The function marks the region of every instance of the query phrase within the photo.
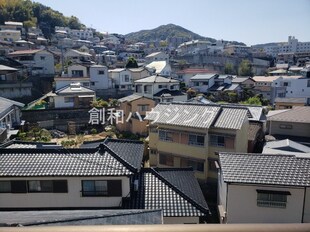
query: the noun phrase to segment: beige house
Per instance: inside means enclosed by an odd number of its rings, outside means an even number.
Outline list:
[[[177,103],[165,104],[161,103],[154,108],[145,118],[150,121],[149,126],[149,138],[150,160],[151,166],[168,167],[193,167],[196,177],[201,180],[215,181],[217,177],[217,172],[215,166],[215,162],[218,158],[217,153],[221,151],[247,152],[248,131],[249,123],[247,115],[247,108],[234,107],[215,105],[207,105],[187,103]]]
[[[275,102],[275,110],[288,109],[290,109],[294,107],[295,106],[305,106],[307,102],[307,99],[305,98],[276,98],[274,104]]]
[[[129,96],[127,96],[118,100],[120,104],[117,110],[121,110],[123,113],[123,123],[118,123],[116,124],[116,128],[120,131],[125,131],[130,132],[134,134],[147,135],[148,130],[147,127],[147,121],[144,121],[143,119],[148,111],[151,111],[155,106],[155,101],[151,99],[144,97],[140,95],[133,94]]]
[[[140,79],[150,76],[150,72],[144,67],[139,67],[141,68],[132,68],[128,69],[131,73],[132,80],[133,82]]]
[[[310,106],[298,106],[291,109],[270,111],[267,116],[267,129],[270,135],[277,137],[285,138],[298,137],[304,141],[308,140],[309,144],[310,134]]]
[[[219,153],[218,202],[218,210],[221,223],[310,223],[310,196],[309,171],[310,159],[304,156],[280,154],[265,154]]]

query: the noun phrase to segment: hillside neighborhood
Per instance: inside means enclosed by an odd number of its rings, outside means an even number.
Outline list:
[[[163,25],[156,29],[124,35],[113,33],[100,33],[95,28],[57,25],[47,31],[45,24],[30,25],[21,21],[4,21],[0,27],[0,226],[96,225],[122,224],[289,223],[310,223],[310,41],[302,42],[292,35],[288,35],[287,41],[247,46],[241,42],[219,40],[200,36],[174,24]],[[180,36],[171,34],[165,39],[156,38],[156,34],[177,30]]]

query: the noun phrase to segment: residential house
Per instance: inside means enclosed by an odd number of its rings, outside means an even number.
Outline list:
[[[197,40],[193,40],[191,41],[185,42],[179,45],[176,51],[178,54],[179,55],[193,54],[197,53],[202,50],[207,50],[210,46],[211,48],[212,44],[210,41]]]
[[[15,41],[14,44],[14,51],[22,50],[26,50],[35,49],[35,44],[33,42],[22,40],[17,40],[19,41]]]
[[[46,50],[42,50],[36,49],[38,50],[21,50],[10,53],[9,52],[9,57],[10,57],[18,61],[27,67],[31,75],[53,75],[55,74],[54,63],[54,57],[52,53]]]
[[[87,64],[94,64],[94,62],[92,60],[92,55],[88,53],[79,51],[78,50],[70,49],[64,55],[65,60],[69,61],[69,60],[74,63]]]
[[[252,71],[254,74],[255,75],[266,75],[264,74],[268,71],[267,70],[270,66],[270,62],[271,61],[262,59],[254,58],[253,57],[252,64]]]
[[[262,94],[263,97],[267,99],[272,103],[274,102],[275,96],[280,97],[285,94],[285,88],[273,87],[272,83],[280,77],[278,76],[254,76],[252,79],[255,81],[254,86],[254,91],[258,94]]]
[[[60,77],[55,77],[55,84],[56,90],[63,87],[68,85],[71,83],[76,82],[80,82],[84,87],[88,87],[94,90],[108,89],[112,87],[112,81],[108,76],[108,70],[106,66],[100,65],[90,65],[92,66],[78,64],[74,64],[69,66],[66,74],[63,73]]]
[[[112,88],[112,80],[109,78],[108,69],[106,66],[100,65],[93,65],[89,67],[90,84],[90,88],[96,90],[103,90]]]
[[[230,55],[231,55],[248,56],[251,51],[251,47],[242,45],[233,45],[229,44],[225,46],[224,51],[226,53]]]
[[[286,109],[290,109],[294,107],[295,106],[303,106],[307,105],[307,98],[293,98],[285,97],[283,98],[276,98],[274,102],[275,104],[275,110]]]
[[[4,65],[0,65],[0,96],[12,99],[21,98],[32,95],[31,88],[32,88],[32,84],[31,82],[23,81],[23,77],[22,73],[23,72],[18,69]]]
[[[86,108],[90,107],[92,101],[96,99],[96,95],[94,91],[88,88],[84,87],[78,82],[76,83],[72,83],[67,86],[66,86],[48,94],[50,107],[53,108],[77,108],[86,107]]]
[[[141,68],[130,68],[128,69],[131,73],[132,78],[133,82],[140,79],[150,76],[150,72],[144,67],[139,67]]]
[[[293,155],[273,154],[253,154],[231,153],[219,153],[218,190],[218,203],[220,222],[223,223],[306,223],[310,222],[310,194],[309,171],[310,159]]]
[[[79,82],[82,86],[89,87],[90,87],[90,80],[89,76],[88,67],[84,65],[78,64],[74,64],[67,67],[67,73],[62,73],[61,76],[58,76],[54,78],[55,84],[55,90],[58,90],[73,83]]]
[[[239,84],[243,89],[247,88],[245,89],[250,89],[254,87],[255,83],[255,81],[250,77],[236,77],[232,79],[232,83],[235,84]]]
[[[113,69],[108,71],[109,75],[109,79],[110,77],[112,80],[113,86],[117,89],[121,91],[132,91],[133,87],[133,83],[131,73],[130,71],[124,68],[116,68],[118,69]]]
[[[208,74],[198,74],[190,78],[190,87],[199,92],[203,93],[207,93],[209,89],[210,88],[215,84],[215,80],[219,75],[215,73],[210,73]]]
[[[155,52],[150,54],[145,57],[146,64],[148,64],[154,61],[165,61],[169,62],[169,55],[167,53],[161,52]]]
[[[21,123],[21,108],[25,106],[23,105],[25,104],[1,97],[0,98],[0,143],[4,142],[7,138],[9,138],[12,134],[11,132],[17,133],[18,131],[19,130],[11,131],[11,129],[12,129],[19,126]]]
[[[149,70],[152,74],[159,75],[166,77],[169,77],[171,74],[171,67],[169,63],[170,62],[164,61],[153,61],[145,66],[145,68]]]
[[[166,170],[146,169],[141,169],[144,147],[144,142],[128,140],[106,139],[96,148],[72,149],[1,149],[0,209],[11,210],[26,210],[37,209],[44,210],[51,209],[55,210],[60,209],[133,209],[162,210],[164,223],[193,223],[206,222],[206,217],[209,213],[208,207],[191,169],[170,169]],[[31,167],[31,169],[24,169],[25,165]],[[149,187],[156,186],[156,188]]]
[[[146,135],[148,134],[147,121],[143,120],[147,112],[152,110],[151,109],[155,107],[155,101],[149,98],[147,98],[141,95],[134,94],[118,99],[120,105],[116,108],[122,112],[122,122],[116,124],[116,128],[120,131],[124,131],[134,133],[132,134]]]
[[[0,30],[0,41],[4,41],[13,42],[17,41],[21,39],[21,31],[17,30],[7,29],[3,29],[5,30]]]
[[[150,165],[161,167],[193,167],[196,177],[203,181],[216,182],[217,174],[214,164],[218,157],[216,152],[223,151],[233,151],[246,152],[248,145],[245,141],[248,141],[248,131],[249,123],[247,115],[247,108],[223,106],[217,105],[210,105],[187,103],[160,103],[148,114],[145,119],[150,121],[149,126],[149,137]]]
[[[184,93],[180,91],[179,81],[177,80],[172,79],[157,75],[153,75],[145,78],[140,79],[134,82],[135,86],[135,92],[136,94],[144,96],[148,98],[155,99],[159,102],[176,101],[186,101],[188,96]]]
[[[186,87],[189,87],[190,85],[190,78],[198,74],[205,74],[214,73],[214,71],[209,69],[199,68],[185,68],[187,69],[180,70],[175,73],[178,75],[178,79],[182,82],[184,82]]]
[[[310,133],[310,106],[298,106],[291,109],[270,111],[267,116],[267,129],[268,133],[276,138],[282,139],[283,138],[288,138],[294,141],[300,142],[304,142],[309,143]]]

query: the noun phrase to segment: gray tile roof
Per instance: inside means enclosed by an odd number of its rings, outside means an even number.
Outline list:
[[[297,106],[299,107],[294,107],[291,109],[278,114],[273,115],[268,117],[268,120],[275,121],[291,122],[302,123],[310,123],[310,106]]]
[[[167,169],[166,171],[162,169],[157,170],[149,168],[150,169],[142,169],[139,175],[139,189],[136,194],[132,197],[131,208],[152,209],[163,209],[163,217],[193,217],[206,216],[209,212],[208,206],[204,200],[202,193],[191,169]],[[175,180],[176,178],[180,180]]]
[[[17,149],[26,148],[61,148],[62,146],[55,143],[50,143],[34,142],[30,142],[15,140],[11,140],[5,143],[1,144],[0,143],[0,148],[6,148],[10,149],[19,148]]]
[[[149,113],[147,115],[144,119],[153,121],[153,123],[164,124],[181,126],[199,128],[208,128],[211,126],[220,110],[220,106],[211,106],[199,104],[192,104],[188,103],[184,104],[170,103],[172,104],[159,104]]]
[[[23,103],[17,102],[6,98],[0,97],[0,116],[2,116],[2,114],[6,113],[6,111],[10,109],[13,106],[23,107],[24,105]]]
[[[130,140],[120,139],[113,139],[109,138],[104,141],[104,144],[120,157],[131,165],[135,168],[140,169],[140,168],[142,164],[145,144],[141,141]]]
[[[229,108],[223,107],[221,112],[219,116],[214,125],[214,127],[218,128],[229,129],[240,129],[242,126],[244,121],[247,116],[247,109],[243,108]]]
[[[149,113],[147,115],[144,119],[152,121],[151,123],[159,124],[163,124],[188,127],[199,128],[209,128],[213,126],[217,128],[236,129],[240,129],[247,114],[247,109],[239,107],[240,108],[233,107],[223,106],[211,104],[212,105],[201,104],[187,103],[178,103],[174,103],[164,104],[163,103],[159,104]]]
[[[139,224],[162,224],[162,210],[149,210],[135,209],[125,210],[121,210],[63,210],[41,211],[14,211],[0,212],[0,224],[4,226],[10,226],[15,227],[16,225],[23,226],[49,226],[72,225],[116,225]]]
[[[160,97],[164,94],[170,94],[172,96],[180,96],[187,95],[186,93],[179,90],[174,90],[164,89],[158,92],[159,93],[154,94],[154,97]]]
[[[85,94],[94,95],[95,93],[96,92],[88,88],[81,86],[78,88],[71,88],[71,86],[69,85],[67,86],[66,86],[56,91],[56,94],[61,94],[59,95],[66,94]]]
[[[245,154],[223,153],[219,153],[219,160],[223,176],[224,182],[235,183],[258,184],[293,186],[310,186],[310,158],[303,158],[292,155],[256,154]]]
[[[237,77],[232,79],[232,83],[242,83],[247,80],[251,78],[248,77]]]
[[[129,102],[139,99],[143,97],[142,95],[134,94],[118,99],[118,101],[122,103],[123,102]]]
[[[208,80],[212,78],[214,78],[219,75],[215,73],[211,73],[209,74],[197,74],[189,79],[192,80]]]
[[[101,146],[99,150],[97,149],[0,149],[0,177],[13,176],[19,177],[30,176],[111,176],[130,175],[134,172],[137,172],[135,168],[112,151],[107,146]]]

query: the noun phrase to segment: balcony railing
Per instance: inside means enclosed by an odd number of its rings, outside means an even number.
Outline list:
[[[114,232],[118,231],[125,232],[171,232],[223,232],[264,232],[310,232],[310,224],[227,224],[223,225],[215,224],[210,224],[188,225],[178,224],[180,225],[115,225],[93,226],[63,226],[29,227],[0,227],[0,232]]]

